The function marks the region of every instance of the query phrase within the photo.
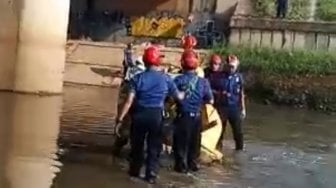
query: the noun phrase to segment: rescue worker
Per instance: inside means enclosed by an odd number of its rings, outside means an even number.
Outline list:
[[[220,92],[221,99],[219,100],[220,104],[217,105],[217,107],[221,117],[223,126],[222,134],[218,146],[220,147],[222,146],[223,136],[227,122],[228,121],[231,126],[235,143],[235,149],[238,151],[243,150],[243,142],[242,121],[246,116],[245,102],[244,98],[243,81],[242,75],[238,71],[239,62],[238,58],[234,55],[229,55],[226,60],[224,69],[224,73],[220,81],[220,88],[218,92]]]
[[[146,138],[147,149],[146,168],[145,180],[151,183],[155,183],[157,175],[159,155],[161,148],[161,143],[162,139],[161,135],[162,123],[162,118],[165,98],[169,95],[181,100],[183,99],[183,93],[178,91],[172,79],[165,74],[159,71],[159,67],[161,59],[159,48],[150,47],[145,50],[143,57],[143,61],[146,67],[145,71],[134,76],[130,81],[129,86],[130,88],[128,96],[120,114],[117,119],[117,123],[115,127],[115,132],[117,136],[120,135],[119,131],[122,125],[123,120],[132,105],[132,111],[130,112],[131,118],[131,136],[130,134],[131,146],[129,174],[132,177],[139,177],[141,168],[144,161],[144,142]]]
[[[120,131],[121,133],[120,137],[117,137],[114,143],[112,154],[117,157],[120,157],[121,151],[124,146],[128,144],[129,139],[129,135],[130,125],[128,124],[126,125],[124,125],[122,131]],[[124,81],[128,83],[134,76],[144,71],[145,71],[146,68],[143,62],[142,57],[138,57],[140,58],[136,59],[135,64],[134,66],[128,68]],[[128,84],[126,84],[122,86],[120,92],[124,92],[127,91],[128,87]]]
[[[205,68],[204,70],[205,78],[208,79],[209,82],[214,95],[215,103],[216,104],[217,104],[219,95],[220,86],[219,81],[222,76],[223,73],[222,68],[222,61],[221,57],[217,54],[213,54],[212,56],[211,54],[210,60],[209,67]]]
[[[123,77],[125,78],[129,67],[132,67],[134,65],[133,62],[133,44],[131,43],[129,43],[125,49],[124,52],[123,69]]]
[[[194,36],[189,33],[185,35],[184,35],[181,40],[182,44],[182,48],[185,50],[192,50],[197,44],[197,40]]]
[[[220,93],[221,88],[220,81],[223,76],[222,64],[222,60],[219,54],[212,54],[210,58],[209,66],[208,67],[204,69],[205,77],[209,82],[214,98],[214,106],[217,111],[220,112],[221,102],[221,91]],[[222,146],[218,145],[218,149]]]
[[[173,143],[173,149],[175,161],[174,171],[184,173],[188,171],[198,171],[198,167],[197,160],[200,154],[201,140],[201,130],[202,126],[201,113],[201,106],[205,103],[213,103],[213,96],[211,92],[210,86],[207,80],[196,75],[196,70],[198,63],[195,54],[189,51],[184,53],[183,52],[181,64],[184,72],[174,80],[177,88],[185,93],[185,98],[177,103],[177,117],[175,123]]]

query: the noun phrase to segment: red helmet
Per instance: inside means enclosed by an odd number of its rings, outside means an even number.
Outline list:
[[[216,65],[221,64],[222,61],[220,56],[217,54],[213,54],[212,56],[211,54],[210,60],[210,64],[218,64]]]
[[[145,64],[146,65],[151,65],[158,66],[160,63],[160,58],[163,56],[161,56],[159,48],[153,46],[149,46],[151,47],[146,48],[143,55],[143,61]]]
[[[182,37],[182,47],[185,49],[191,49],[197,45],[197,39],[193,36],[190,34],[188,34]]]
[[[198,61],[197,54],[193,51],[185,51],[182,55],[181,61],[181,65],[183,69],[190,70],[196,69],[198,65]]]

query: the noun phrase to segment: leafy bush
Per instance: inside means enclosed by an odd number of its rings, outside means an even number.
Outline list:
[[[316,15],[317,19],[327,21],[336,21],[336,0],[318,0],[317,8],[316,13]]]
[[[241,68],[247,70],[254,70],[259,73],[267,75],[282,75],[286,76],[303,75],[325,75],[336,74],[336,55],[327,52],[321,51],[311,51],[301,50],[291,51],[283,49],[279,50],[267,48],[251,48],[240,46],[242,47],[217,47],[212,49],[217,53],[224,55],[231,53],[235,54],[239,57],[241,64]]]
[[[309,15],[310,1],[308,0],[289,0],[288,11],[287,19],[288,18],[289,19],[304,20],[308,18],[309,18],[310,13]],[[276,14],[276,7],[275,0],[252,0],[254,11],[257,16],[264,17],[274,17]]]

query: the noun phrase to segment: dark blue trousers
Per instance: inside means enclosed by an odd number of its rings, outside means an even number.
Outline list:
[[[241,116],[241,112],[238,110],[230,110],[226,108],[221,107],[217,107],[217,109],[221,118],[222,123],[223,127],[220,139],[218,145],[219,146],[221,150],[222,145],[221,145],[223,140],[226,127],[228,121],[230,123],[233,135],[234,140],[235,142],[235,146],[236,150],[243,150],[244,143],[243,138],[242,121]]]
[[[288,5],[288,0],[277,0],[277,18],[285,18],[286,16]]]
[[[143,164],[144,160],[144,145],[146,140],[147,148],[147,157],[145,162],[146,166],[146,178],[155,178],[158,171],[159,163],[159,155],[161,150],[162,140],[162,108],[135,108],[132,114],[131,137],[130,135],[131,145],[131,151],[130,155],[131,159],[129,172],[130,176],[139,176],[141,168]]]
[[[202,123],[200,115],[195,116],[191,116],[187,114],[183,114],[177,117],[175,124],[174,133],[173,150],[175,159],[175,170],[179,171],[183,171],[192,169],[197,167],[197,160],[200,154],[201,140],[201,125]]]

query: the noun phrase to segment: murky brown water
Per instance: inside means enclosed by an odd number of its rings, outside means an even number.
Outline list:
[[[117,95],[116,90],[90,87],[66,87],[64,97],[41,97],[0,93],[0,188],[96,188],[125,187],[149,187],[144,182],[131,182],[126,175],[127,163],[121,159],[113,161],[109,152],[110,146],[113,140],[111,136],[113,120],[115,114]],[[249,104],[248,118],[245,123],[246,141],[246,152],[237,154],[232,152],[232,142],[228,141],[225,148],[227,160],[225,165],[217,165],[203,168],[199,174],[187,176],[177,174],[169,170],[170,160],[166,157],[162,159],[162,168],[160,176],[160,183],[155,187],[255,187],[276,188],[281,187],[292,188],[336,188],[336,175],[336,117],[317,113],[278,107]],[[60,132],[62,144],[57,148],[57,139]],[[61,119],[61,128],[59,132],[59,119]],[[90,148],[100,148],[94,151]],[[62,112],[62,99],[64,103]]]

